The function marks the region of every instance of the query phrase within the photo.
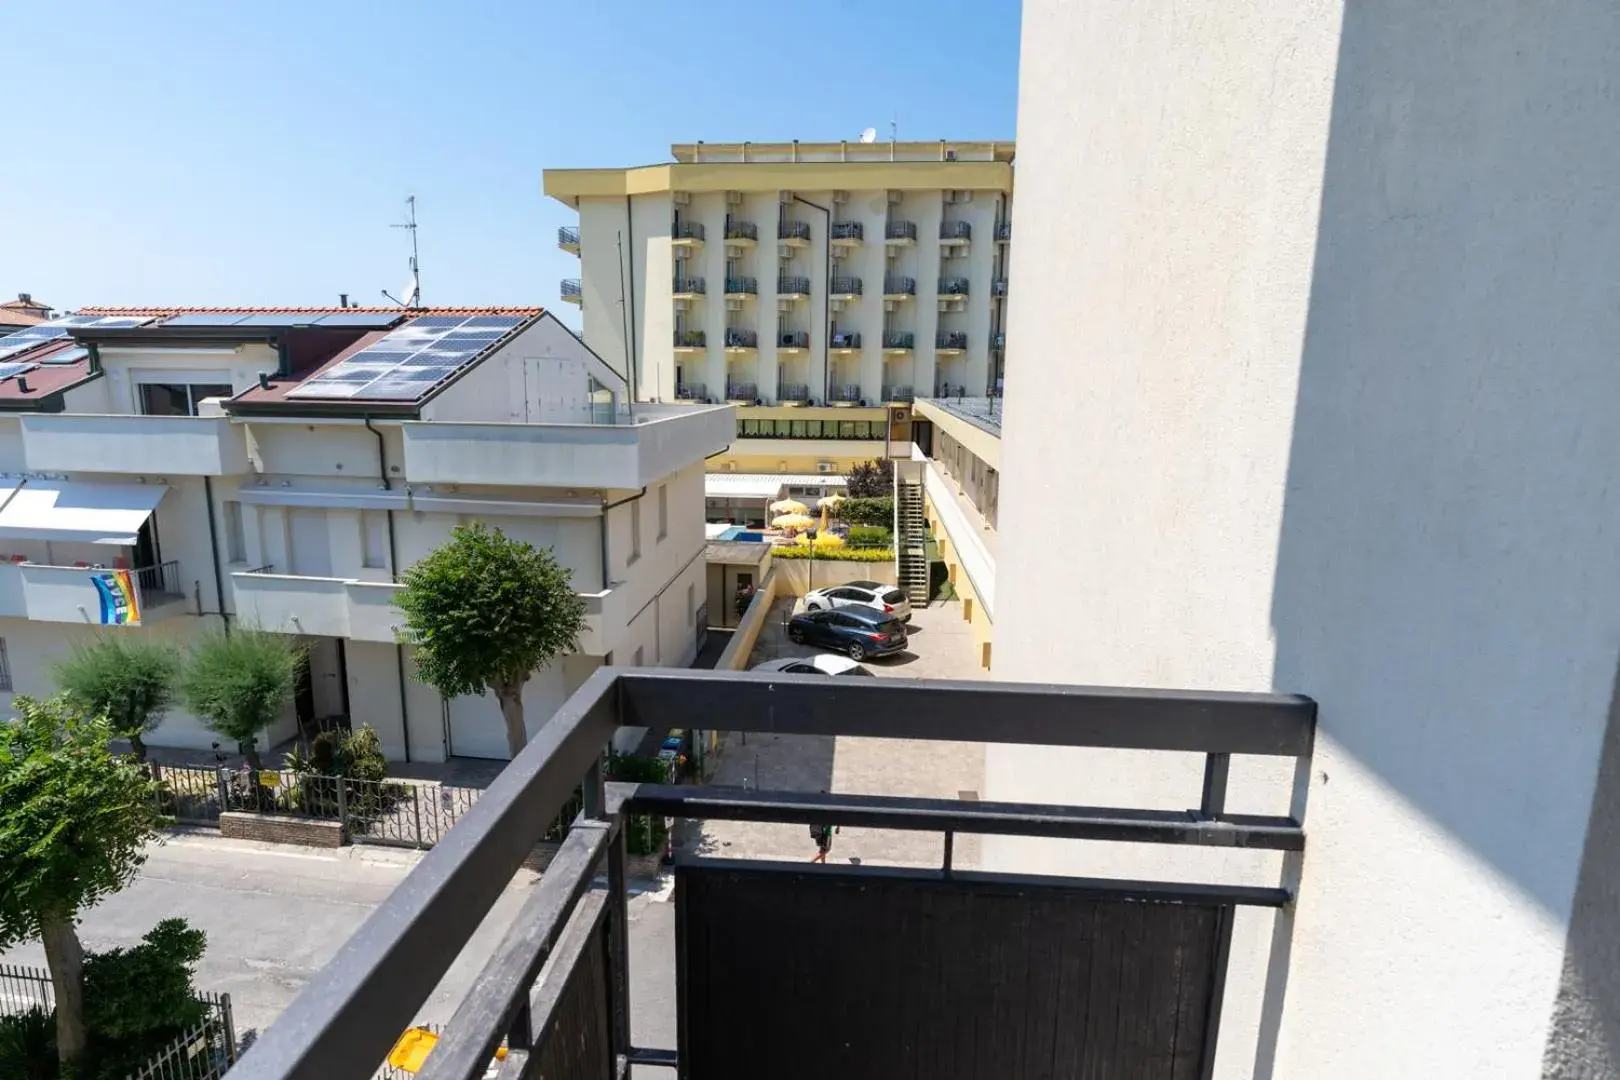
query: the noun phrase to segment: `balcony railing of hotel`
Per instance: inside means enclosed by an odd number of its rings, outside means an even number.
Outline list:
[[[945,277],[938,280],[938,293],[942,296],[965,296],[969,294],[969,279],[964,277]]]
[[[242,571],[238,573],[261,575],[273,574],[275,572],[273,564],[265,564]]]
[[[1010,241],[1012,233],[1012,223],[1008,220],[997,224],[995,232],[996,240],[1003,242]]]
[[[748,382],[728,382],[726,396],[728,401],[745,401],[752,402],[758,400],[758,389],[756,383]]]
[[[811,235],[809,222],[797,221],[780,221],[778,231],[778,239],[783,240],[809,240]]]
[[[704,400],[707,396],[705,383],[677,383],[675,395],[678,400]]]
[[[725,348],[746,348],[750,349],[757,348],[758,335],[756,330],[745,328],[727,328],[725,332]]]
[[[700,277],[675,277],[672,282],[672,292],[679,294],[702,294],[706,293],[705,280]]]
[[[848,240],[861,241],[864,237],[864,230],[863,223],[856,221],[837,221],[832,224],[830,234],[831,240]]]
[[[135,580],[141,598],[144,602],[149,598],[153,600],[184,598],[185,594],[179,572],[178,561],[172,560],[158,564],[137,568],[131,571],[131,576]]]
[[[758,229],[754,223],[745,221],[729,221],[725,227],[725,240],[741,240],[758,241]]]
[[[782,401],[797,401],[804,402],[809,400],[809,386],[805,384],[779,384],[778,399]]]
[[[702,223],[690,221],[680,221],[673,224],[672,229],[672,239],[679,240],[694,240],[701,241],[705,239],[705,231]]]
[[[858,402],[862,401],[861,388],[859,384],[843,384],[841,385],[833,385],[829,390],[829,401],[836,402]]]
[[[914,349],[915,333],[908,331],[885,331],[883,335],[883,349]]]
[[[939,236],[941,240],[969,240],[971,236],[971,226],[969,222],[963,221],[941,221]]]
[[[882,389],[882,398],[884,402],[910,402],[914,399],[913,388],[909,385],[885,385]]]
[[[706,346],[706,332],[701,330],[679,330],[674,332],[674,346],[678,348],[701,348]]]
[[[1005,348],[1006,344],[1006,332],[996,332],[991,334],[990,343],[991,350],[1001,350]]]
[[[896,220],[891,220],[885,224],[885,240],[910,240],[915,241],[917,237],[917,228],[915,222]]]
[[[552,1076],[626,1077],[634,1065],[676,1068],[681,1076],[884,1076],[924,1048],[957,1046],[965,1029],[976,1046],[995,1046],[1006,1074],[1069,1075],[1082,1057],[1097,1075],[1211,1076],[1224,996],[1270,989],[1227,980],[1227,958],[1239,907],[1286,909],[1306,844],[1304,821],[1317,709],[1309,698],[1285,695],[902,679],[836,679],[755,672],[601,668],[553,714],[475,804],[359,927],[231,1070],[231,1080],[326,1080],[371,1076],[452,967],[562,809],[583,793],[583,805],[548,866],[442,1026],[416,1080],[465,1080],[498,1070],[504,1080]],[[963,742],[1125,749],[1161,756],[1200,754],[1204,781],[1184,793],[1193,808],[1095,807],[604,781],[605,749],[622,727],[701,728],[718,722],[745,734],[886,738],[921,744]],[[645,816],[691,822],[728,820],[832,828],[901,830],[936,837],[934,867],[722,859],[694,851],[677,855],[671,901],[678,940],[672,986],[657,993],[674,1007],[672,1046],[632,1042],[631,998],[628,830]],[[1167,868],[1160,880],[1024,876],[955,867],[955,838],[981,835],[1154,844]],[[1293,784],[1285,813],[1228,813],[1226,788],[1233,755],[1291,761]],[[1240,884],[1212,883],[1191,848],[1279,852],[1283,869],[1255,860]],[[1287,969],[1288,936],[1269,935],[1270,963]]]
[[[580,245],[580,229],[576,226],[559,226],[558,231],[558,246],[565,249],[576,248]]]
[[[862,347],[862,335],[858,332],[837,332],[832,335],[830,347],[834,349],[858,349]]]
[[[916,282],[914,278],[901,276],[886,276],[884,280],[883,289],[885,295],[916,295]]]
[[[809,347],[809,332],[802,330],[787,330],[778,332],[778,348],[787,349],[805,349]]]
[[[757,278],[746,276],[739,277],[728,277],[725,282],[725,292],[729,295],[748,295],[757,294],[758,290]]]
[[[834,295],[862,295],[862,279],[858,277],[846,276],[841,276],[830,279],[830,293]]]
[[[577,298],[582,297],[582,281],[579,279],[562,279],[560,286],[560,296],[564,298]]]
[[[993,279],[991,287],[992,296],[999,297],[1005,297],[1008,293],[1008,279],[1006,277]]]
[[[950,350],[965,350],[968,346],[968,333],[959,331],[938,331],[936,335],[936,348]]]
[[[779,295],[804,295],[810,292],[811,283],[809,277],[792,275],[783,275],[778,277],[776,290]]]

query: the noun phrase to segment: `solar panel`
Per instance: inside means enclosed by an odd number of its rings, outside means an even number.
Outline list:
[[[0,380],[13,377],[33,370],[39,365],[29,362],[2,362],[0,366]]]
[[[39,358],[39,363],[47,365],[63,365],[75,363],[89,357],[89,349],[82,347],[72,347],[53,352]]]
[[[66,337],[70,329],[90,327],[108,327],[139,326],[152,321],[150,317],[71,315],[61,317],[17,332],[0,339],[0,360],[19,354],[46,342]]]
[[[403,313],[341,313],[322,316],[315,322],[318,327],[326,328],[386,329],[395,325],[403,317]]]
[[[288,398],[309,399],[416,400],[472,362],[525,320],[514,316],[421,316],[403,324],[372,344],[288,392]]]
[[[238,313],[215,313],[211,314],[199,313],[191,313],[176,316],[165,320],[162,325],[166,328],[201,327],[212,328],[222,328],[238,325],[248,317]]]

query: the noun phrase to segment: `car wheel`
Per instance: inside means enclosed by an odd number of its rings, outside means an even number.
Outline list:
[[[806,603],[806,611],[810,612],[814,612],[822,610],[821,604],[811,602]]]
[[[789,628],[788,635],[791,641],[796,644],[803,644],[805,639],[805,635],[802,629],[796,628]]]
[[[866,655],[866,651],[860,643],[856,642],[852,642],[847,646],[846,653],[852,661],[859,662],[864,659]]]

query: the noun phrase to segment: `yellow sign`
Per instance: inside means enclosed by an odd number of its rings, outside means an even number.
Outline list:
[[[268,788],[278,788],[281,784],[281,777],[278,771],[272,770],[262,770],[259,774],[259,781],[261,786]]]
[[[404,1032],[388,1055],[386,1064],[413,1074],[418,1072],[439,1038],[438,1034],[425,1028],[411,1027]],[[502,1061],[507,1057],[507,1050],[503,1045],[495,1051],[495,1060]]]

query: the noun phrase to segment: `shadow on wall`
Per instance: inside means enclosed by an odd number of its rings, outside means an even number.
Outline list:
[[[1393,980],[1383,1000],[1363,1005],[1362,1020],[1404,1028],[1422,1020],[1393,1014],[1440,1004],[1400,999],[1455,942],[1460,960],[1487,958],[1476,979],[1504,978],[1499,1002],[1456,1002],[1463,1027],[1475,1031],[1520,994],[1531,995],[1543,966],[1534,945],[1480,948],[1463,942],[1475,933],[1536,937],[1536,921],[1511,894],[1487,894],[1469,860],[1418,833],[1442,828],[1532,902],[1556,933],[1569,915],[1620,650],[1620,458],[1612,432],[1620,410],[1620,213],[1620,125],[1615,124],[1613,73],[1620,62],[1620,7],[1592,2],[1541,11],[1507,0],[1457,6],[1347,0],[1273,600],[1277,686],[1316,697],[1322,724],[1311,800],[1312,844],[1300,912],[1312,905],[1314,967],[1295,966],[1292,980],[1320,978],[1377,928]],[[1315,985],[1298,1032],[1325,1016],[1324,986]],[[1614,997],[1596,1036],[1617,1047]],[[1368,992],[1365,969],[1347,975],[1347,993]],[[1612,890],[1605,937],[1619,934]]]

